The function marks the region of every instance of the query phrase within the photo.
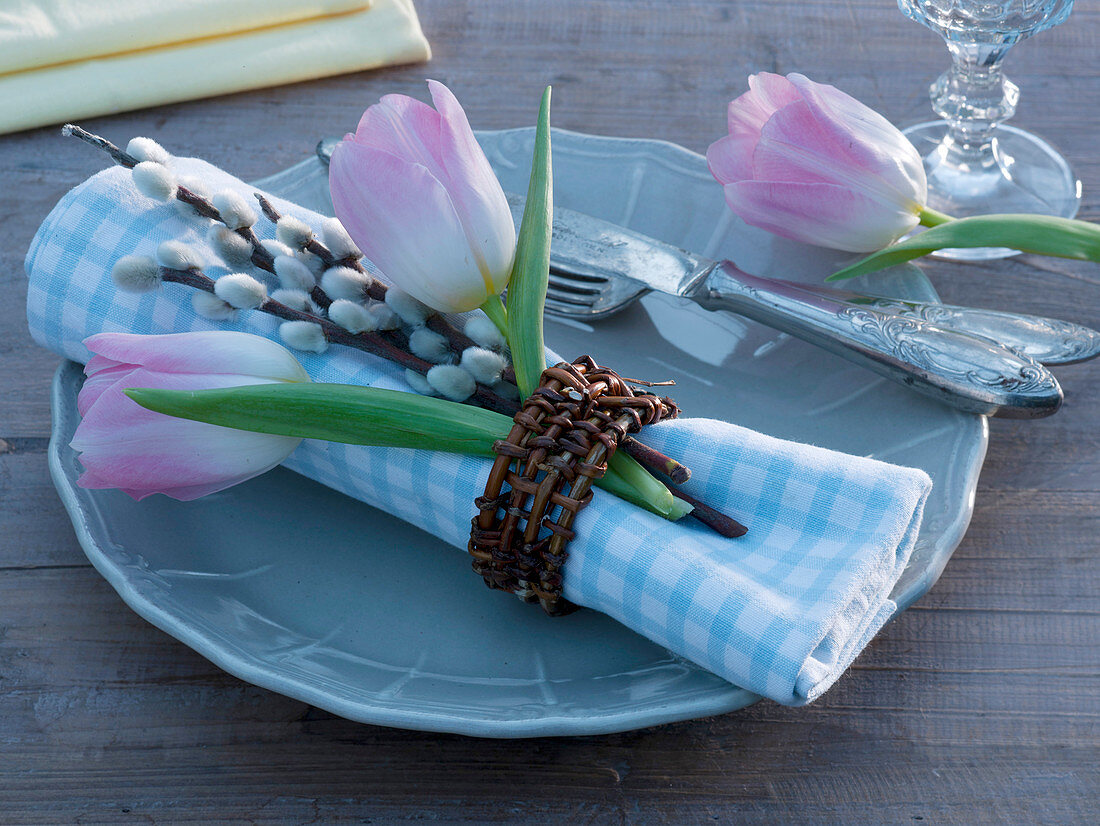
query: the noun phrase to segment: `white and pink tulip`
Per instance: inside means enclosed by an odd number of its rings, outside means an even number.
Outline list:
[[[84,471],[77,483],[84,488],[119,488],[137,500],[158,492],[180,500],[191,500],[229,487],[263,473],[282,462],[297,446],[301,439],[236,430],[156,413],[141,407],[123,392],[129,388],[153,388],[190,391],[285,382],[309,382],[309,377],[291,353],[274,341],[230,330],[153,336],[103,332],[84,341],[94,355],[85,368],[88,377],[78,397],[78,411],[83,418],[70,445],[79,452]]]

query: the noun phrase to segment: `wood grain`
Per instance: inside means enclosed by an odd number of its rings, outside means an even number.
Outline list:
[[[0,823],[11,824],[98,823],[389,823],[410,820],[492,823],[1088,823],[1100,806],[1100,364],[1061,368],[1067,403],[1058,416],[1039,422],[994,421],[973,523],[941,580],[925,598],[884,630],[832,691],[810,708],[786,709],[766,702],[733,714],[605,737],[491,741],[357,725],[234,679],[134,615],[85,561],[47,475],[48,386],[56,358],[35,346],[24,329],[22,258],[36,227],[63,192],[100,168],[102,158],[45,128],[0,138],[0,444]],[[531,124],[542,85],[555,84],[555,125],[593,133],[661,138],[701,151],[722,132],[725,102],[741,91],[750,70],[799,71],[844,88],[902,125],[928,118],[927,84],[946,66],[945,51],[935,35],[904,19],[890,0],[680,0],[572,0],[420,0],[417,4],[436,57],[430,66],[402,67],[102,118],[84,124],[120,142],[142,133],[250,178],[281,169],[310,152],[317,138],[351,129],[363,107],[391,90],[422,96],[425,75],[454,87],[478,128]],[[1078,2],[1070,22],[1014,49],[1007,68],[1023,90],[1016,123],[1048,136],[1063,150],[1086,186],[1080,216],[1100,221],[1100,62],[1100,2]],[[1100,326],[1100,270],[1095,265],[1024,257],[986,265],[925,264],[945,300],[1037,312]]]

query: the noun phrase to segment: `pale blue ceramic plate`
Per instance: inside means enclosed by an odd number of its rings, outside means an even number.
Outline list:
[[[212,497],[186,504],[158,496],[137,504],[121,493],[76,488],[79,465],[68,445],[77,422],[75,399],[82,377],[79,366],[66,363],[55,377],[51,471],[89,559],[136,612],[240,678],[361,722],[498,737],[605,733],[730,711],[758,698],[670,654],[604,616],[587,610],[558,620],[483,587],[464,556],[415,528],[282,469]],[[732,315],[710,313],[666,296],[647,296],[641,304],[594,326],[548,322],[548,345],[572,353],[579,335],[588,351],[627,374],[675,378],[675,398],[690,415],[723,418],[777,435],[926,469],[935,482],[916,550],[893,595],[903,608],[930,588],[965,531],[987,439],[986,420],[946,408],[796,340]],[[819,281],[839,259],[836,254],[777,239],[731,219],[701,157],[670,144],[556,132],[554,139],[555,192],[558,204],[595,214],[709,256],[731,257],[751,272]],[[506,189],[526,189],[531,143],[530,129],[479,134]],[[257,184],[314,209],[330,211],[324,170],[313,159]],[[875,288],[901,296],[935,300],[935,293],[919,270],[910,266],[879,275]]]

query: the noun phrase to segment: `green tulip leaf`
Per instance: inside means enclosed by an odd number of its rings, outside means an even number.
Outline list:
[[[883,249],[829,276],[825,281],[838,281],[883,269],[947,248],[1007,247],[1029,253],[1080,260],[1100,261],[1100,226],[1088,222],[1041,215],[1019,214],[996,214],[970,217],[949,221],[930,228],[906,240]]]
[[[523,398],[530,396],[538,386],[546,364],[543,328],[544,303],[548,284],[553,212],[552,160],[549,120],[551,88],[547,86],[541,102],[536,132],[531,174],[523,218],[517,241],[516,259],[507,292],[507,334],[518,387]],[[624,499],[674,521],[691,510],[691,506],[673,496],[669,489],[626,453],[618,452],[612,458],[608,472],[599,484]]]
[[[127,389],[127,395],[142,406],[159,413],[245,431],[356,444],[434,450],[445,449],[450,452],[480,455],[490,453],[493,442],[506,436],[513,424],[510,418],[496,412],[412,393],[351,385],[323,383],[277,383],[198,391],[177,391],[149,388]]]
[[[552,231],[553,199],[551,145],[549,122],[551,88],[547,86],[542,98],[537,124],[531,174],[525,207],[517,242],[516,256],[507,292],[507,335],[517,382],[522,398],[527,398],[538,386],[541,375],[546,366],[543,330],[543,311],[549,276],[550,247]]]
[[[506,437],[514,423],[510,417],[489,410],[407,392],[328,383],[279,383],[196,391],[177,391],[154,388],[130,388],[125,393],[141,406],[158,413],[240,430],[299,438],[309,438],[352,444],[431,450],[491,457],[493,443]],[[597,484],[630,503],[674,521],[690,511],[690,506],[675,497],[627,455],[617,452],[606,475]]]

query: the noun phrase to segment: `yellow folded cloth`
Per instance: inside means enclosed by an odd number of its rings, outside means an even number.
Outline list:
[[[0,134],[48,124],[163,104],[428,59],[431,51],[421,29],[411,0],[372,0],[369,8],[333,13],[326,16],[277,24],[127,51],[0,74]],[[337,8],[340,0],[313,0],[312,9]],[[213,5],[207,0],[188,0],[188,6]],[[280,0],[262,0],[288,9],[291,3]],[[244,5],[257,4],[261,0],[244,0]],[[140,0],[126,0],[127,4],[139,5]]]
[[[172,0],[163,3],[146,0],[4,0],[0,5],[0,74],[127,52],[366,9],[371,5],[370,0]]]

